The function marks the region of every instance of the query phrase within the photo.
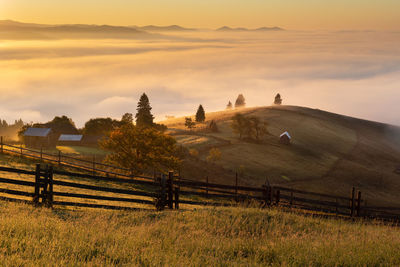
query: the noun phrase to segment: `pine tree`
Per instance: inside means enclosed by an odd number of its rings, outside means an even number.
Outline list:
[[[203,106],[200,104],[196,113],[196,114],[195,118],[196,122],[204,122],[205,120],[205,112]]]
[[[235,108],[240,108],[245,107],[246,103],[245,104],[245,99],[243,95],[244,94],[239,94],[236,100],[235,104]]]
[[[282,99],[280,94],[278,93],[275,97],[274,104],[277,105],[281,105],[282,103]]]
[[[144,92],[141,96],[137,106],[137,112],[135,116],[136,120],[136,125],[140,127],[149,127],[154,125],[153,121],[154,117],[151,113],[151,108],[148,97]]]
[[[231,110],[232,109],[232,105],[231,101],[229,101],[226,107],[227,110]]]

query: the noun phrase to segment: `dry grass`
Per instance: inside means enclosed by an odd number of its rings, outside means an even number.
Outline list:
[[[265,182],[267,177],[270,183],[312,191],[348,196],[350,191],[353,186],[362,191],[364,196],[370,205],[400,205],[400,198],[398,194],[400,188],[399,175],[393,172],[400,164],[400,145],[399,141],[400,129],[392,126],[352,118],[308,108],[288,106],[274,106],[206,113],[206,121],[216,120],[220,133],[207,133],[203,132],[201,136],[188,132],[184,134],[179,133],[183,128],[183,117],[163,122],[178,134],[177,139],[184,145],[199,151],[199,159],[204,163],[209,151],[213,146],[218,147],[222,154],[222,159],[216,163],[226,170],[227,175],[213,175],[214,169],[208,168],[207,175],[221,183],[227,183],[232,184],[232,172],[239,170],[244,170],[245,177],[239,178],[240,183],[259,186]],[[249,143],[239,140],[230,127],[230,119],[237,112],[260,117],[268,123],[269,135],[265,137],[262,144]],[[288,146],[279,144],[279,135],[286,130],[293,136],[292,144]],[[204,177],[198,177],[198,171],[185,168],[183,175],[187,178],[195,177],[204,181]]]
[[[28,206],[0,202],[0,261],[2,266],[42,266],[46,265],[81,266],[110,266],[114,265],[147,266],[277,266],[285,265],[304,266],[371,266],[400,264],[400,230],[395,227],[309,217],[273,210],[230,208],[206,208],[193,211],[165,212],[128,212],[88,210],[84,212],[35,208]]]

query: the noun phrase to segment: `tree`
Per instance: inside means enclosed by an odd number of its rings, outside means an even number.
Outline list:
[[[263,136],[268,132],[267,130],[267,126],[266,122],[262,122],[257,116],[246,117],[241,114],[237,113],[232,119],[231,126],[234,132],[238,134],[239,134],[239,139],[243,139],[243,137],[245,137],[249,140],[260,142]]]
[[[245,104],[245,99],[243,95],[244,94],[239,94],[236,100],[235,104],[235,108],[240,108],[245,107],[246,103]]]
[[[220,160],[222,155],[221,151],[217,148],[212,148],[211,150],[210,148],[209,154],[206,159],[207,159],[207,161],[214,163]]]
[[[138,127],[132,124],[125,124],[109,133],[109,137],[101,142],[101,147],[110,152],[105,161],[130,170],[133,175],[142,174],[154,169],[158,171],[163,172],[170,170],[177,170],[181,162],[180,158],[178,156],[178,149],[176,145],[176,140],[172,137],[161,132],[151,127]]]
[[[229,101],[226,107],[227,110],[231,110],[232,109],[232,105],[231,101]]]
[[[69,118],[66,116],[55,116],[53,120],[43,124],[43,128],[51,128],[54,134],[78,134],[79,132],[71,118]]]
[[[112,131],[120,125],[120,121],[114,120],[110,118],[93,118],[86,122],[82,132],[86,135],[97,136],[101,136],[109,134]]]
[[[144,92],[141,96],[137,106],[137,112],[135,116],[136,120],[136,126],[141,127],[149,127],[153,126],[153,122],[154,118],[152,114],[151,113],[151,108],[149,100],[146,94]]]
[[[185,125],[189,130],[193,130],[191,129],[195,128],[195,124],[197,124],[191,120],[193,119],[189,117],[186,117],[185,120]]]
[[[219,130],[217,124],[214,120],[211,120],[211,121],[208,127],[211,132],[218,132]]]
[[[274,104],[277,105],[281,105],[282,103],[281,95],[278,93],[275,97]]]
[[[133,124],[133,117],[132,113],[125,113],[122,117],[121,119],[121,123],[124,124]]]
[[[205,112],[203,106],[200,104],[197,110],[195,118],[196,122],[204,122],[205,120]]]
[[[232,118],[231,127],[236,134],[239,134],[239,139],[242,139],[242,137],[246,130],[246,119],[242,114],[238,113],[236,113]]]
[[[251,129],[249,137],[254,140],[255,140],[259,142],[264,135],[268,133],[267,128],[267,123],[265,122],[261,122],[261,121],[258,117],[254,116],[252,116],[248,118],[249,122],[249,128]]]

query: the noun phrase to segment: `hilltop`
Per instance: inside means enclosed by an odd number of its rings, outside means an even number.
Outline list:
[[[184,118],[177,118],[164,121],[179,143],[190,149],[194,149],[199,152],[197,157],[193,157],[187,165],[191,167],[184,170],[182,175],[203,179],[207,174],[211,180],[233,184],[236,171],[242,172],[239,183],[259,186],[267,182],[276,185],[283,185],[295,188],[313,191],[338,194],[348,196],[351,188],[355,186],[363,192],[365,198],[372,204],[399,205],[400,175],[394,171],[400,166],[400,131],[399,127],[350,117],[309,108],[289,106],[266,107],[250,108],[210,113],[206,114],[206,123],[191,131],[186,130],[184,126]],[[237,112],[247,115],[253,115],[261,118],[268,123],[268,134],[260,144],[241,141],[233,132],[230,126],[232,116]],[[222,159],[214,164],[205,162],[209,151],[214,146],[222,152]],[[278,142],[280,134],[287,130],[293,137],[291,145],[283,145]],[[212,133],[204,130],[209,120],[215,120],[219,129],[219,133]]]

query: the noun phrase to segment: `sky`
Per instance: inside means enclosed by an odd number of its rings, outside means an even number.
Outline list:
[[[197,27],[216,28],[224,25],[250,27],[277,26],[293,30],[329,29],[344,30],[400,30],[400,1],[396,0],[262,0],[141,0],[67,0],[0,0],[0,19],[13,19],[18,21],[56,24],[73,23],[126,25],[146,25],[150,24],[163,25],[178,24],[188,27]]]

